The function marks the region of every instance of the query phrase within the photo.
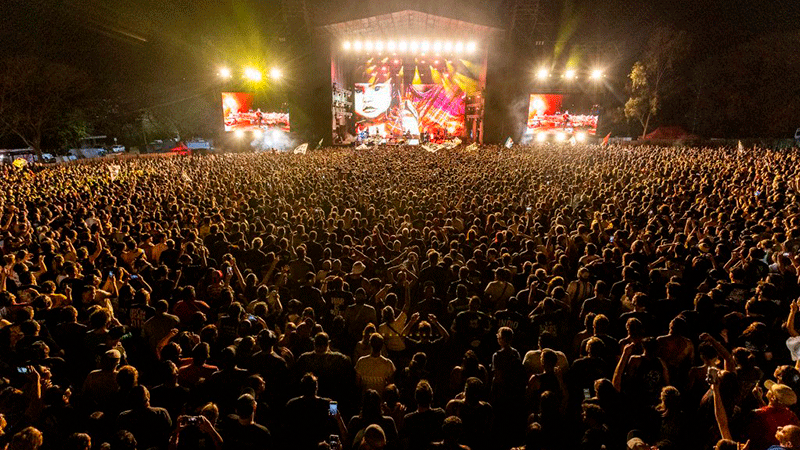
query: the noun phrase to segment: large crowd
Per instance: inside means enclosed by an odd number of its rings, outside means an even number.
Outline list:
[[[800,340],[794,322],[800,303],[800,159],[795,151],[541,145],[509,149],[487,146],[430,153],[417,148],[323,149],[303,155],[273,153],[151,158],[0,169],[0,450],[246,449],[412,450],[697,449],[799,449]]]

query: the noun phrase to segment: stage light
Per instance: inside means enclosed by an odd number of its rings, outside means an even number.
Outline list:
[[[227,79],[231,78],[232,74],[230,69],[226,67],[221,67],[223,68],[220,68],[218,73],[220,77],[224,79]]]
[[[422,52],[428,52],[430,48],[430,43],[427,41],[423,41],[421,44],[421,48]]]
[[[393,52],[396,50],[396,45],[395,41],[391,40],[387,42],[387,50]]]
[[[463,42],[460,42],[460,41],[455,44],[455,51],[456,53],[460,53],[464,51],[464,46]]]
[[[353,46],[354,50],[359,51],[362,49],[362,43],[359,41],[355,41],[353,44]]]
[[[591,74],[591,78],[595,80],[599,80],[600,79],[603,77],[603,71],[600,69],[594,69]]]
[[[371,52],[373,49],[373,45],[372,41],[366,41],[364,44],[364,48],[367,52]]]
[[[576,78],[576,71],[573,69],[567,69],[564,75],[566,79],[572,79]]]
[[[275,67],[273,67],[270,72],[270,76],[273,80],[277,80],[281,78],[282,76],[282,72],[279,68]]]
[[[436,41],[433,47],[435,52],[441,52],[441,51],[443,47],[442,43],[440,41]]]
[[[408,44],[406,41],[402,40],[401,40],[398,45],[398,48],[400,52],[406,52],[408,49]]]
[[[262,80],[262,75],[260,71],[254,68],[250,67],[244,69],[244,77],[249,80],[257,82]]]
[[[469,53],[473,53],[477,50],[477,46],[476,42],[472,41],[474,42],[469,42],[466,47],[467,52]]]
[[[539,80],[544,80],[548,77],[549,73],[547,69],[546,68],[542,68],[537,71],[537,75],[536,75]]]
[[[380,41],[376,41],[375,46],[375,50],[378,52],[382,52],[383,50],[383,42],[379,40]]]
[[[417,52],[419,48],[419,44],[415,41],[411,41],[410,45],[409,47],[412,53],[416,53]]]
[[[579,132],[575,134],[575,138],[577,142],[584,142],[587,140],[587,136],[588,137],[586,132]]]
[[[343,44],[343,49],[347,51],[348,49],[349,51],[351,47],[351,43],[348,41],[344,41]]]
[[[243,138],[245,136],[245,132],[243,130],[239,129],[238,129],[234,131],[234,136],[239,139]]]
[[[444,51],[447,52],[451,52],[453,48],[453,44],[451,41],[447,41],[444,45]]]
[[[541,132],[536,134],[536,141],[539,142],[545,142],[547,138],[546,134]]]
[[[565,133],[563,132],[557,132],[555,136],[556,141],[560,142],[564,142],[566,139],[567,138]]]
[[[259,129],[257,129],[253,131],[253,137],[256,139],[261,139],[263,136],[263,131]]]

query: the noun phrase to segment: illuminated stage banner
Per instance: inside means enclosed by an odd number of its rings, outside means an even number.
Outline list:
[[[222,92],[222,102],[224,122],[224,129],[226,132],[239,130],[248,131],[258,129],[278,129],[285,132],[290,132],[290,127],[289,114],[280,112],[267,112],[263,111],[259,108],[253,109],[254,97],[253,93],[237,92]]]
[[[576,114],[570,110],[570,105],[575,106],[575,102],[567,102],[563,95],[553,94],[531,94],[527,124],[527,134],[533,134],[543,132],[556,132],[560,131],[571,133],[582,131],[592,136],[596,134],[598,119],[597,107],[585,108],[592,110],[587,114]]]
[[[481,92],[483,65],[456,58],[411,56],[406,58],[383,56],[364,56],[346,61],[333,61],[333,127],[335,144],[376,140],[389,142],[412,141],[440,141],[466,135],[465,107],[468,96]]]

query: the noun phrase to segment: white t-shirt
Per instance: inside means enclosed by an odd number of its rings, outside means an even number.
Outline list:
[[[355,370],[361,380],[362,390],[375,389],[378,393],[382,393],[389,382],[395,371],[395,367],[391,360],[382,356],[374,357],[370,355],[359,358],[356,364]]]

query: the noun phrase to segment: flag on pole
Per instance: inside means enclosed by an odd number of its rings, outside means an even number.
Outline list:
[[[602,142],[603,147],[604,146],[608,145],[611,133],[609,132],[604,138]]]
[[[293,152],[295,154],[301,154],[305,155],[307,151],[308,147],[308,143],[303,143],[294,149]]]
[[[324,138],[321,138],[315,149],[316,150],[322,147],[323,142]]]
[[[22,158],[16,158],[12,163],[13,166],[19,169],[23,168],[28,164],[26,160]]]
[[[508,137],[504,144],[505,148],[509,149],[513,146],[514,142],[512,138],[510,137]]]

